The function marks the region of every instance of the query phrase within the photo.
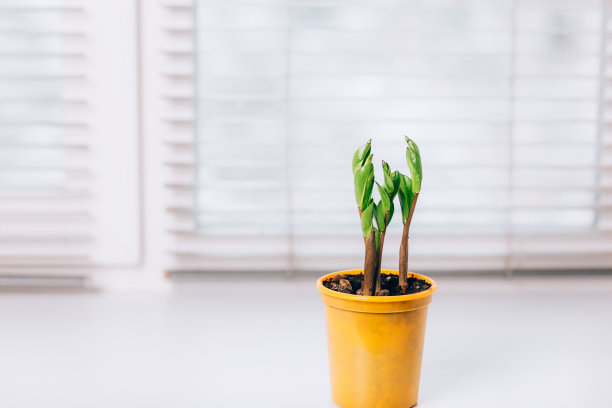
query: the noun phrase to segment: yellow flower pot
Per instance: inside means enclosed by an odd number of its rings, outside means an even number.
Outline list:
[[[346,294],[331,290],[323,286],[323,281],[339,274],[360,274],[363,270],[351,270],[332,273],[324,276],[317,281],[317,288],[321,291],[326,313],[332,399],[341,408],[408,408],[417,404],[427,311],[433,293],[436,289],[436,284],[431,278],[410,272],[408,277],[412,276],[428,281],[432,285],[428,290],[413,294],[398,296],[362,296]],[[383,270],[384,273],[398,275],[397,271]]]

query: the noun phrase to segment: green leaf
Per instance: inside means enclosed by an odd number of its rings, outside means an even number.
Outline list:
[[[389,209],[391,205],[391,201],[389,196],[388,193],[385,188],[378,183],[376,181],[376,184],[378,188],[381,199],[382,206],[385,212],[389,211]]]
[[[399,189],[400,184],[400,180],[401,180],[399,171],[394,171],[391,175],[393,183],[393,190],[391,195],[390,196],[391,201],[394,199]]]
[[[353,174],[357,171],[357,169],[365,164],[366,160],[370,155],[371,151],[371,138],[367,143],[361,146],[355,151],[352,162],[352,166]]]
[[[365,238],[369,237],[372,231],[373,225],[373,216],[375,205],[372,200],[367,207],[363,211],[361,215],[361,226],[363,235]]]
[[[406,158],[410,171],[412,178],[412,189],[413,193],[419,193],[421,188],[422,174],[421,158],[418,146],[409,138],[406,135],[405,138],[407,143]]]
[[[375,177],[374,179],[374,173],[373,166],[370,164],[368,175],[368,176],[365,182],[365,188],[363,194],[361,204],[362,202],[362,207],[367,205],[369,201],[373,200],[372,199],[372,195]]]
[[[378,205],[375,205],[375,210],[374,212],[376,221],[378,228],[381,232],[384,232],[386,227],[385,220],[385,218],[386,212],[380,202],[379,201]]]
[[[355,197],[358,207],[363,210],[370,201],[373,189],[374,181],[374,169],[371,160],[372,156],[370,155],[366,160],[365,165],[358,168],[354,174],[354,179]]]
[[[382,160],[383,172],[386,174],[391,174],[390,167],[386,161]]]
[[[409,177],[405,175],[400,173],[399,199],[402,215],[402,222],[405,223],[408,217],[414,194],[412,190],[412,181]]]
[[[385,184],[385,188],[387,191],[388,195],[389,195],[393,194],[394,186],[393,182],[392,177],[389,173],[389,175],[385,174],[385,181],[384,179]]]
[[[389,213],[387,221],[387,225],[389,225],[392,219],[394,212],[394,205],[392,201],[391,204],[388,214]]]
[[[383,164],[383,174],[385,182],[384,184],[385,188],[389,188],[389,186],[393,184],[393,180],[391,180],[391,170],[389,167],[389,163],[383,160],[382,162]]]

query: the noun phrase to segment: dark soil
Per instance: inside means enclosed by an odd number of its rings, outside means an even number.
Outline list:
[[[399,280],[398,275],[388,274],[382,273],[381,288],[381,292],[378,296],[394,296],[417,293],[428,289],[432,286],[424,280],[413,277],[408,277],[408,289],[405,293],[401,293],[399,287]],[[361,294],[361,288],[363,280],[363,274],[345,274],[343,275],[337,275],[332,278],[323,281],[323,285],[327,288],[336,291],[349,294],[357,295]]]

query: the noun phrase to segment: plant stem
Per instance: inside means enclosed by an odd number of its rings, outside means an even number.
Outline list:
[[[406,293],[408,286],[407,278],[408,266],[408,256],[409,248],[408,244],[409,236],[409,231],[412,218],[418,197],[419,193],[415,193],[411,204],[408,216],[403,229],[399,257],[399,284],[401,293]]]
[[[377,257],[375,233],[373,230],[370,235],[365,240],[365,250],[364,275],[362,286],[362,291],[364,296],[372,296],[374,293],[375,279],[377,264]]]
[[[383,248],[385,233],[383,232],[380,237],[378,252],[377,257],[376,273],[375,286],[375,295],[379,296],[381,289],[381,267]]]
[[[375,288],[375,292],[374,292],[376,296],[380,295],[381,289],[381,268],[383,249],[387,225],[389,221],[389,211],[385,215],[385,231],[380,234],[379,246],[378,251],[377,258],[376,275]]]

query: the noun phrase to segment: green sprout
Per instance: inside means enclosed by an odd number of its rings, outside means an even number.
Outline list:
[[[408,287],[407,275],[408,269],[408,256],[409,250],[408,243],[410,226],[418,197],[421,189],[422,171],[420,152],[418,146],[410,138],[404,136],[407,143],[406,154],[406,159],[410,172],[412,178],[402,174],[400,183],[399,198],[402,214],[403,229],[400,247],[399,258],[399,284],[401,292],[405,293]]]
[[[359,212],[365,247],[364,277],[360,293],[366,296],[377,295],[386,295],[385,290],[381,290],[381,264],[385,235],[394,213],[394,198],[398,196],[400,204],[404,229],[400,248],[399,277],[400,292],[405,293],[407,286],[408,235],[412,217],[420,189],[422,177],[421,159],[418,147],[412,140],[406,137],[407,146],[406,155],[411,178],[397,171],[392,172],[387,162],[382,161],[384,180],[383,185],[375,181],[371,150],[371,140],[358,148],[353,157],[352,166],[354,178],[355,196]],[[372,197],[374,183],[376,184],[380,199],[376,204]]]
[[[367,143],[359,147],[353,156],[352,167],[354,179],[355,195],[361,221],[361,226],[364,239],[365,248],[364,277],[362,288],[363,295],[370,296],[374,294],[375,276],[377,264],[377,249],[380,238],[380,232],[375,228],[373,224],[375,216],[376,208],[372,198],[372,194],[374,183],[374,170],[372,162],[373,155],[371,153],[371,139]]]

